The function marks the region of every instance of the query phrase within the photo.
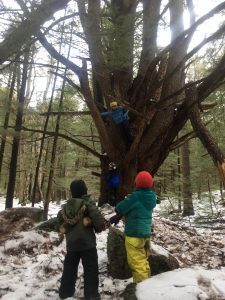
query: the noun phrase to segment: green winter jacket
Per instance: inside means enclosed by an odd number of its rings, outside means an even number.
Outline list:
[[[149,189],[135,189],[132,194],[128,195],[125,199],[117,204],[116,209],[117,213],[125,216],[125,229],[124,231],[125,235],[132,237],[148,237],[150,236],[152,221],[152,214],[153,210],[156,205],[156,193]]]
[[[103,217],[93,201],[89,200],[89,195],[85,195],[80,198],[72,198],[68,200],[66,204],[62,205],[62,209],[58,213],[57,217],[60,225],[64,224],[63,225],[65,228],[67,251],[81,251],[86,250],[92,248],[96,246],[96,239],[94,231],[100,232],[104,229],[105,221]],[[91,224],[84,226],[83,221],[83,217],[89,217],[91,220]]]

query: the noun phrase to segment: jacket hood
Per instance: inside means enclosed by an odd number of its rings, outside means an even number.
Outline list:
[[[152,199],[155,199],[156,195],[155,191],[151,190],[153,189],[148,188],[142,189],[144,188],[136,188],[134,192],[134,195],[138,196],[138,197],[140,200],[140,202],[145,209],[147,210],[151,210],[152,208]]]
[[[80,198],[72,198],[67,201],[67,203],[62,206],[65,212],[69,219],[70,218],[74,218],[77,213],[81,207],[84,203],[85,200],[89,200],[90,196],[89,195],[85,195]]]

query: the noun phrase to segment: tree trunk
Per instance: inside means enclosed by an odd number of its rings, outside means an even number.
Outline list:
[[[39,172],[41,164],[42,156],[42,155],[44,148],[46,133],[48,126],[50,116],[49,112],[51,112],[53,100],[54,98],[55,89],[56,85],[57,77],[55,74],[54,82],[53,83],[51,96],[49,104],[46,118],[43,130],[43,133],[42,138],[40,144],[39,152],[37,160],[37,164],[35,170],[34,180],[32,196],[32,206],[34,206],[36,198],[36,194],[39,176]],[[57,61],[56,72],[58,72],[59,64]]]
[[[101,159],[100,160],[101,166],[100,183],[100,197],[98,201],[98,205],[101,207],[103,204],[108,203],[109,203],[109,192],[107,184],[107,176],[109,161],[107,155],[102,155]]]
[[[46,197],[44,203],[44,217],[47,221],[48,217],[48,212],[50,200],[50,196],[52,191],[53,180],[54,174],[54,169],[55,165],[56,155],[58,140],[58,135],[60,128],[60,123],[61,117],[60,112],[62,111],[65,88],[66,80],[64,79],[62,83],[62,86],[60,96],[58,109],[59,113],[58,117],[57,115],[55,130],[56,135],[54,137],[52,148],[51,158],[50,165],[50,169],[46,194]],[[72,35],[72,25],[71,27],[70,38],[68,51],[67,56],[67,58],[69,58],[71,49]],[[64,77],[66,77],[67,71],[67,67],[64,72]],[[63,36],[63,32],[62,30],[62,34]]]
[[[182,193],[181,186],[181,161],[180,154],[180,150],[178,147],[177,152],[177,169],[178,175],[177,177],[179,181],[178,186],[178,211],[182,212],[181,211],[182,207],[181,206],[181,199],[182,195],[181,191]]]
[[[13,97],[14,90],[16,82],[16,74],[17,64],[14,64],[12,78],[8,97],[7,106],[4,122],[3,128],[4,130],[2,134],[2,140],[0,150],[0,178],[1,180],[1,176],[3,161],[5,148],[7,137],[7,130],[9,122],[10,113],[11,105]]]
[[[17,163],[20,139],[21,130],[23,119],[23,114],[25,99],[26,83],[27,77],[28,63],[29,53],[28,49],[25,53],[24,58],[23,70],[21,84],[18,97],[19,102],[17,114],[16,118],[15,131],[15,135],[13,141],[11,159],[9,173],[8,188],[7,186],[6,203],[5,208],[12,208],[13,206],[13,199],[16,180]]]
[[[183,216],[195,215],[194,214],[194,209],[192,199],[191,183],[190,176],[190,156],[189,145],[187,141],[181,148],[182,162],[182,171],[183,183],[182,187],[183,205]]]

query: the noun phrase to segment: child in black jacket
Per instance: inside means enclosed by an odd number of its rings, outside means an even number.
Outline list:
[[[65,299],[68,297],[72,297],[75,291],[75,287],[79,262],[82,261],[84,272],[84,295],[86,300],[96,300],[100,299],[98,291],[98,286],[99,282],[98,275],[98,261],[95,231],[100,232],[105,229],[105,221],[99,210],[97,208],[94,202],[89,200],[89,196],[87,194],[87,188],[85,182],[82,180],[75,180],[71,183],[70,187],[72,198],[68,200],[66,204],[63,205],[57,216],[59,223],[65,231],[67,251],[64,262],[64,266],[59,293],[60,299]],[[90,222],[85,222],[89,218]]]

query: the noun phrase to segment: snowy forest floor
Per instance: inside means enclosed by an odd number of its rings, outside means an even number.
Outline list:
[[[181,269],[157,275],[137,286],[137,296],[139,300],[171,300],[187,300],[198,299],[225,300],[225,214],[223,208],[217,210],[221,213],[206,220],[206,216],[187,218],[178,217],[176,221],[160,216],[161,207],[158,207],[154,217],[154,228],[155,234],[151,239],[154,243],[163,247],[179,260]],[[59,286],[65,252],[65,241],[57,247],[58,235],[54,233],[39,233],[32,229],[26,231],[14,232],[9,239],[0,245],[0,298],[4,300],[17,300],[28,299],[37,300],[58,299],[57,293]],[[99,260],[99,276],[100,282],[99,289],[102,300],[113,299],[123,299],[122,293],[132,279],[125,280],[113,279],[107,274],[107,254],[106,247],[108,230],[97,235],[97,244]],[[83,296],[83,274],[82,268],[80,264],[76,291],[75,300]],[[52,204],[50,208],[50,217],[54,217],[61,207]],[[113,208],[108,206],[101,211],[108,219],[113,213]],[[4,209],[4,198],[0,198],[0,210]],[[122,230],[123,226],[122,220],[117,226]]]

